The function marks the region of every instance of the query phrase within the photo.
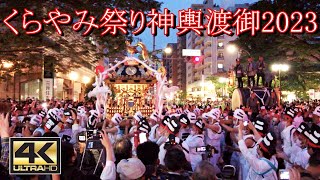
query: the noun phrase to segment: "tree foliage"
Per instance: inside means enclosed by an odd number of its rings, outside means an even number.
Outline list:
[[[17,37],[0,20],[0,61],[4,60],[13,62],[15,64],[9,71],[22,72],[25,67],[31,71],[33,67],[42,65],[42,60],[44,56],[53,56],[55,59],[56,70],[62,72],[70,71],[70,68],[75,68],[93,63],[105,56],[112,58],[121,58],[126,55],[125,40],[131,41],[135,38],[132,34],[132,28],[128,26],[128,34],[119,33],[115,36],[109,35],[100,36],[103,29],[95,29],[90,35],[85,37],[81,35],[87,28],[87,25],[79,32],[73,32],[72,27],[73,23],[79,20],[80,16],[76,16],[75,10],[88,10],[91,16],[96,17],[96,24],[99,24],[100,19],[103,15],[106,8],[115,8],[129,12],[131,10],[141,11],[145,13],[149,11],[153,8],[160,9],[161,4],[155,0],[74,0],[50,0],[46,1],[32,0],[6,0],[0,2],[0,19],[2,20],[12,13],[13,8],[18,10],[19,14],[10,23],[16,27],[20,33]],[[48,12],[57,8],[62,13],[67,13],[73,18],[73,22],[69,25],[61,25],[60,27],[64,34],[60,36],[52,25],[45,25],[43,22],[44,30],[39,34],[31,36],[25,34],[25,30],[22,29],[22,16],[24,12],[24,8],[33,11],[35,16],[27,18],[30,20],[39,20],[48,19]],[[89,21],[88,17],[85,21]],[[101,49],[107,49],[104,51]]]
[[[256,36],[253,37],[249,34],[242,34],[234,43],[242,49],[249,52],[255,59],[262,55],[269,66],[274,63],[286,63],[290,65],[289,71],[281,74],[282,86],[282,90],[297,91],[304,92],[310,88],[319,88],[319,79],[320,65],[319,67],[320,59],[320,42],[314,37],[320,37],[319,30],[315,34],[290,34],[289,32],[282,34],[277,32],[273,34],[263,34],[259,32]],[[291,12],[298,11],[304,14],[309,11],[315,12],[320,17],[320,0],[276,0],[274,1],[262,0],[250,6],[250,9],[254,10],[258,10],[262,13],[268,11],[272,11],[275,15],[282,11],[287,12],[290,18]],[[241,54],[242,61],[246,61],[247,54]],[[290,28],[298,21],[295,20],[290,22]],[[301,25],[310,25],[305,19]],[[263,27],[267,21],[263,21],[260,27]],[[316,19],[320,24],[320,18]]]

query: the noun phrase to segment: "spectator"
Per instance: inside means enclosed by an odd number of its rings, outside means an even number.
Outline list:
[[[1,153],[0,164],[1,164],[3,168],[8,169],[9,161],[9,139],[10,135],[9,120],[9,113],[3,114],[5,113],[1,113],[0,116],[0,126],[1,146]]]
[[[168,170],[168,174],[163,175],[161,175],[170,180],[185,180],[190,179],[189,175],[186,171],[187,167],[191,165],[190,164],[187,160],[183,151],[178,148],[174,147],[167,150],[164,160],[165,164],[165,166]]]
[[[115,164],[117,164],[123,159],[128,159],[132,157],[132,144],[130,140],[126,138],[122,138],[118,140],[117,140],[114,145],[114,149],[115,157],[116,159]]]
[[[192,179],[195,180],[215,180],[217,179],[216,174],[216,170],[212,164],[207,161],[201,161],[196,168],[192,176]]]
[[[306,169],[315,179],[319,179],[320,177],[320,151],[318,151],[314,153],[310,156],[309,161],[309,165]]]
[[[145,179],[150,179],[151,177],[155,178],[157,175],[157,168],[159,164],[159,160],[158,155],[160,150],[158,145],[157,144],[153,142],[148,141],[141,144],[137,147],[137,156],[142,162],[146,167],[146,171],[144,175]]]
[[[118,163],[117,167],[117,171],[121,180],[140,180],[141,176],[142,178],[144,174],[146,170],[146,169],[144,165],[139,158],[130,158],[128,159],[123,159]]]
[[[94,175],[84,175],[81,170],[77,168],[77,161],[76,163],[77,157],[77,152],[74,150],[73,145],[67,142],[62,142],[61,145],[61,168],[62,172],[60,177],[61,179],[62,180],[68,180],[72,179],[76,180],[80,179],[79,180],[91,179],[89,180],[99,179],[99,177]]]
[[[77,152],[74,150],[73,145],[67,142],[63,142],[61,145],[62,151],[61,156],[62,172],[60,178],[62,180],[66,179],[83,180],[88,179],[92,180],[96,179],[109,180],[115,180],[116,178],[116,173],[114,161],[114,157],[112,147],[109,139],[106,133],[102,133],[102,137],[101,142],[105,148],[106,150],[106,154],[107,158],[106,159],[105,166],[102,173],[101,174],[100,178],[96,175],[87,175],[83,174],[83,172],[79,170],[76,165],[77,164],[76,159],[77,161]]]

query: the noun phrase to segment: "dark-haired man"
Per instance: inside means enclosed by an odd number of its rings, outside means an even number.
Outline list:
[[[238,57],[236,60],[236,65],[234,69],[235,74],[238,82],[238,88],[243,88],[243,82],[242,78],[244,75],[244,71],[242,65],[240,64],[240,60]]]
[[[250,57],[248,59],[248,64],[246,69],[248,80],[248,87],[253,87],[255,86],[255,78],[254,78],[256,74],[256,70],[255,65],[253,61],[253,59],[254,58]],[[252,86],[251,85],[252,83]]]
[[[145,179],[152,179],[152,177],[156,177],[158,169],[160,170],[162,166],[159,166],[159,159],[158,155],[160,150],[159,145],[154,142],[148,141],[141,144],[139,144],[136,151],[137,151],[137,155],[138,157],[146,167],[146,171],[144,175]]]

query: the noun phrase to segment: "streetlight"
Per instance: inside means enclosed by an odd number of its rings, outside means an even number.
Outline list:
[[[167,55],[172,53],[172,48],[170,47],[166,47],[164,50],[165,54]]]
[[[289,70],[289,65],[285,64],[273,64],[271,67],[272,71],[278,72],[279,85],[279,89],[281,89],[281,71],[285,72]]]
[[[237,46],[232,44],[231,44],[227,46],[227,51],[230,53],[236,53],[238,50]]]
[[[242,51],[246,52],[250,57],[251,55],[248,51],[244,49],[240,49],[240,48],[233,44],[229,44],[228,46],[227,44],[227,51],[232,54],[237,52],[238,58],[239,58]]]
[[[273,64],[271,67],[272,71],[278,72],[279,85],[280,97],[279,96],[280,101],[279,104],[281,101],[281,71],[285,72],[289,70],[289,65],[285,64]]]
[[[90,82],[90,78],[86,76],[83,76],[82,80],[85,85],[86,85]]]
[[[69,74],[69,78],[74,81],[78,80],[79,75],[78,74],[77,72],[71,71]]]

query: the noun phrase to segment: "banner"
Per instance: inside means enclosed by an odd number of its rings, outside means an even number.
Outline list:
[[[53,89],[54,83],[53,78],[44,78],[43,81],[43,100],[50,99],[53,97]]]

